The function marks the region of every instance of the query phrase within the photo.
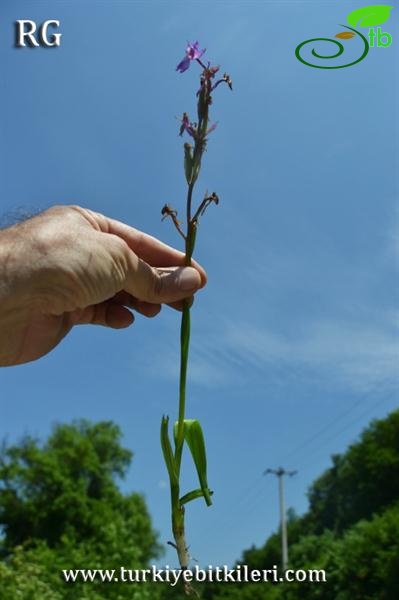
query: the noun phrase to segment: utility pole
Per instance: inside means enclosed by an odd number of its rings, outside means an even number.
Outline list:
[[[284,486],[284,482],[283,478],[285,474],[291,477],[295,475],[298,471],[287,471],[281,467],[277,469],[271,469],[269,468],[264,471],[264,475],[273,474],[277,476],[279,481],[279,494],[280,516],[281,537],[282,559],[282,568],[284,572],[287,569],[288,565],[288,546],[287,535],[286,516],[285,507]]]

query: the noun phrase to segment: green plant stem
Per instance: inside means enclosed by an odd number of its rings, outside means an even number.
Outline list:
[[[190,335],[190,307],[187,300],[183,300],[183,307],[181,323],[180,336],[181,353],[180,362],[179,399],[178,427],[175,446],[175,457],[177,468],[178,478],[180,474],[181,460],[184,441],[184,425],[185,413],[186,391],[187,370]],[[185,265],[190,267],[193,248],[193,228],[191,222],[191,208],[194,183],[188,185],[187,198],[187,231],[185,253]]]
[[[187,197],[186,208],[187,206],[187,236],[191,220],[191,215],[192,195],[194,187],[194,183],[191,183],[188,188]],[[186,256],[185,258],[186,266],[190,266],[191,262],[191,258],[192,257],[188,258],[187,251],[187,243],[186,246]]]
[[[188,548],[185,537],[185,527],[184,516],[185,512],[184,503],[180,503],[180,475],[184,438],[187,370],[190,338],[190,306],[188,300],[183,300],[183,305],[180,334],[181,351],[180,362],[179,395],[179,407],[177,431],[175,439],[175,450],[174,454],[177,473],[177,482],[171,483],[172,527],[177,552],[181,568],[184,569],[188,567],[189,557]],[[198,166],[197,172],[188,186],[186,207],[187,229],[185,249],[185,265],[190,266],[195,245],[197,224],[196,219],[192,219],[191,213],[192,209],[192,197],[195,183],[200,167],[208,119],[206,115],[205,119],[199,119],[198,129],[201,137],[196,141],[193,154],[194,164]]]
[[[177,433],[176,440],[175,458],[176,462],[178,476],[180,475],[180,471],[183,445],[184,441],[184,426],[185,412],[186,390],[187,369],[190,332],[190,309],[187,300],[184,299],[181,323],[181,347],[180,370],[179,395],[179,412]]]
[[[171,485],[172,523],[172,528],[179,560],[181,568],[187,568],[189,560],[188,550],[185,535],[184,512],[185,512],[184,505],[180,503],[180,474],[184,437],[185,404],[186,400],[186,390],[187,370],[190,336],[190,308],[188,300],[184,300],[181,322],[180,340],[181,344],[180,376],[179,385],[179,411],[177,431],[175,442],[175,459],[178,483]],[[188,221],[187,228],[185,262],[186,266],[190,266],[192,254],[194,249],[196,233],[196,224],[191,222],[191,202],[194,185],[194,183],[189,185],[187,195],[187,217]]]
[[[180,338],[181,346],[180,369],[179,392],[179,409],[178,424],[175,448],[175,456],[178,478],[180,474],[181,460],[184,441],[184,427],[185,413],[186,391],[187,370],[190,336],[190,308],[188,300],[184,300],[181,323]],[[187,197],[188,215],[190,212],[190,220],[188,223],[186,242],[186,248],[185,265],[191,266],[191,259],[195,244],[196,224],[191,222],[191,205],[189,206],[191,200],[194,184],[189,185]]]

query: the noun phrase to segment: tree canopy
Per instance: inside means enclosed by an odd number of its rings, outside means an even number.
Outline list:
[[[23,599],[46,598],[46,589],[51,600],[76,597],[77,584],[68,587],[60,578],[61,569],[94,568],[145,567],[150,559],[159,555],[160,550],[143,497],[137,493],[121,494],[116,480],[125,476],[133,454],[120,445],[121,431],[111,422],[92,423],[82,420],[69,425],[57,425],[45,444],[27,435],[19,444],[9,446],[4,443],[0,453],[0,524],[2,532],[0,546],[3,563],[0,567],[1,592],[0,600],[15,599],[14,590],[24,590]],[[101,584],[101,598],[132,598],[131,586]],[[85,598],[91,598],[89,588],[94,590],[95,584],[85,585]],[[145,598],[144,591],[136,591],[137,598]]]

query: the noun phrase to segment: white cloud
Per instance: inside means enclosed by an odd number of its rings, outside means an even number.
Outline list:
[[[196,333],[190,352],[189,377],[192,383],[207,387],[229,385],[264,379],[271,385],[275,384],[284,385],[286,381],[317,380],[326,385],[347,387],[364,392],[375,387],[392,388],[398,384],[399,356],[398,317],[396,313],[390,313],[383,321],[371,323],[329,319],[320,319],[304,323],[300,331],[293,330],[288,334],[266,326],[260,327],[247,322],[219,321],[217,329]],[[166,352],[159,348],[159,355],[154,358],[158,376],[176,380],[179,373],[179,352]]]
[[[399,369],[399,348],[398,325],[391,320],[392,314],[385,324],[373,324],[328,320],[318,320],[307,324],[306,330],[292,337],[266,329],[255,328],[245,324],[230,326],[226,329],[225,341],[235,354],[241,356],[243,363],[259,369],[269,369],[279,365],[287,370],[287,375],[294,368],[297,378],[301,369],[307,373],[311,372],[325,380],[363,390],[378,385],[391,387],[397,382]]]

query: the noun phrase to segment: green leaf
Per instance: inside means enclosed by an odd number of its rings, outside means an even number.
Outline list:
[[[181,505],[183,505],[193,500],[204,496],[202,489],[196,489],[186,494],[182,497],[181,497],[179,501]],[[209,491],[209,494],[212,495],[214,491]]]
[[[161,425],[161,445],[171,484],[176,485],[178,484],[178,478],[175,460],[172,448],[170,442],[168,433],[168,429],[169,417],[163,415]]]
[[[390,12],[393,6],[387,5],[373,5],[360,8],[353,11],[347,16],[347,22],[353,27],[359,26],[362,27],[371,27],[382,24],[388,20],[390,16]]]
[[[200,485],[205,501],[208,506],[212,504],[210,491],[207,482],[207,464],[204,438],[201,426],[199,420],[184,420],[184,438],[188,445],[194,461],[196,468]],[[178,422],[176,422],[174,426],[174,434],[176,440],[178,426]]]

